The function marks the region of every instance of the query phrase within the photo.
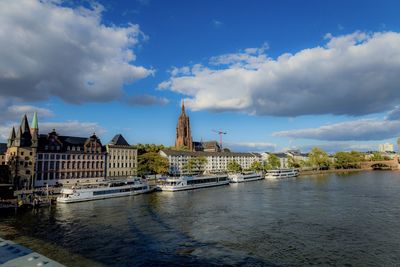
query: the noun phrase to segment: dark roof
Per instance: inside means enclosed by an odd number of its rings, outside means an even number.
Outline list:
[[[110,145],[125,146],[130,146],[129,144],[124,138],[121,134],[118,134],[113,137],[113,138],[109,143]]]
[[[205,149],[209,148],[213,148],[218,147],[219,149],[219,145],[217,141],[204,141],[206,142],[202,142],[202,144]]]
[[[279,158],[286,158],[287,156],[287,154],[283,153],[270,153],[273,154]]]
[[[199,151],[195,152],[189,151],[166,150],[160,150],[163,152],[167,155],[176,156],[182,155],[183,156],[243,156],[252,157],[257,156],[255,157],[260,157],[262,156],[258,153],[235,152],[209,152]]]
[[[60,150],[52,151],[47,151],[49,152],[59,152],[57,151],[63,152],[67,151],[68,146],[69,147],[80,147],[82,151],[84,147],[85,143],[89,138],[85,137],[65,136],[56,136],[56,138],[61,144],[56,141],[53,142],[49,137],[48,135],[42,134],[40,135],[39,136],[39,142],[38,151],[46,151],[48,150],[44,147],[53,145],[55,146],[60,145]],[[105,151],[104,147],[102,147],[102,151]]]
[[[5,154],[7,150],[7,144],[5,143],[0,143],[0,154]]]

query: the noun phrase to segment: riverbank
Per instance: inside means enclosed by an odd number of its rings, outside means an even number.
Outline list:
[[[355,169],[336,169],[322,170],[300,171],[299,176],[314,175],[322,174],[339,173],[349,173],[365,171],[373,171],[373,169],[364,169],[359,168]],[[393,171],[400,171],[398,170],[390,170]]]

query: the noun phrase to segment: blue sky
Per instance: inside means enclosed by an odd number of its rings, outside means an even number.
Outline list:
[[[387,142],[395,143],[400,131],[400,76],[400,23],[398,19],[399,1],[158,1],[154,0],[122,1],[63,1],[7,0],[0,3],[0,111],[3,115],[0,121],[0,137],[4,141],[11,126],[18,123],[22,114],[38,111],[41,134],[55,127],[60,135],[71,134],[84,136],[96,131],[105,143],[118,133],[122,133],[130,143],[151,143],[174,144],[176,120],[179,114],[181,100],[185,99],[190,117],[193,137],[197,140],[219,139],[212,129],[223,129],[229,133],[223,137],[227,147],[240,151],[280,151],[290,148],[298,148],[305,151],[316,145],[332,152],[339,150],[368,150],[377,148],[377,144]]]

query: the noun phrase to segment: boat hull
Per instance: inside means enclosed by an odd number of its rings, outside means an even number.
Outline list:
[[[261,180],[265,178],[261,176],[260,177],[250,178],[247,179],[241,178],[236,179],[234,178],[229,181],[232,183],[240,183],[254,181]]]
[[[62,197],[57,198],[57,202],[60,203],[71,203],[82,202],[98,200],[106,199],[110,198],[114,198],[130,196],[147,193],[153,191],[150,189],[146,189],[144,190],[139,190],[137,191],[116,193],[107,195],[103,195],[86,197],[78,198],[60,198]]]
[[[172,192],[178,191],[191,190],[203,188],[220,186],[227,185],[229,184],[229,180],[225,180],[227,181],[224,181],[209,183],[198,185],[189,185],[176,187],[174,186],[159,186],[159,188],[161,191]]]

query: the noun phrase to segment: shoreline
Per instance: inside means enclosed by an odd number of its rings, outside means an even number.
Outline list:
[[[323,170],[315,171],[317,170],[307,171],[300,171],[299,176],[312,175],[324,174],[335,173],[348,173],[352,172],[369,171],[375,171],[372,169],[364,169],[358,168],[356,169],[335,169]],[[398,170],[387,170],[390,171],[400,171]]]

